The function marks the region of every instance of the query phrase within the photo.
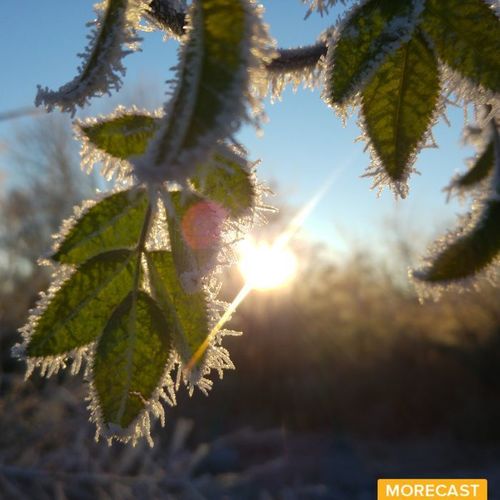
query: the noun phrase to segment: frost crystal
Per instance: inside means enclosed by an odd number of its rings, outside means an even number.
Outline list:
[[[201,87],[211,84],[202,76],[204,48],[201,34],[204,29],[202,16],[193,5],[188,16],[189,22],[180,47],[180,63],[176,68],[176,86],[171,99],[165,106],[165,117],[159,130],[150,143],[148,149],[144,155],[133,160],[134,172],[140,181],[157,183],[169,180],[184,185],[196,166],[206,160],[214,146],[221,139],[232,136],[244,121],[249,121],[257,125],[262,114],[262,98],[265,94],[267,86],[265,66],[275,55],[272,42],[262,21],[262,8],[256,5],[254,0],[241,0],[241,5],[244,10],[244,30],[239,49],[240,61],[236,73],[231,75],[232,86],[224,91],[224,95],[217,95],[218,100],[223,103],[220,111],[217,115],[213,124],[194,138],[189,146],[185,146],[186,134],[193,121],[200,118],[194,115],[196,101]]]
[[[323,14],[328,14],[329,8],[333,7],[335,4],[340,3],[346,5],[350,0],[302,0],[302,3],[310,5],[306,14],[306,18],[314,11],[318,11],[322,17]]]
[[[83,129],[104,123],[122,117],[136,114],[161,119],[164,114],[161,108],[154,111],[150,111],[132,106],[130,109],[120,105],[110,114],[104,116],[90,117],[83,120],[75,119],[73,129],[75,134],[75,138],[80,142],[81,146],[80,151],[81,163],[81,167],[84,172],[90,173],[96,164],[101,164],[100,172],[107,181],[113,178],[117,181],[129,185],[132,179],[133,170],[130,161],[110,155],[104,150],[95,146],[89,138],[83,131]],[[135,132],[139,132],[136,128]]]
[[[285,50],[280,50],[280,65],[274,63],[268,66],[268,72],[269,86],[271,90],[271,99],[274,100],[280,99],[283,91],[290,83],[295,92],[301,84],[305,88],[312,89],[316,87],[322,82],[325,63],[324,55],[317,57],[317,53],[326,52],[326,45],[320,41],[317,45]]]
[[[88,104],[91,97],[110,94],[111,90],[118,90],[121,86],[121,80],[120,75],[124,75],[126,70],[122,63],[122,58],[136,50],[141,39],[137,35],[136,31],[147,6],[146,0],[105,0],[95,6],[97,19],[89,24],[94,27],[91,32],[89,44],[80,56],[83,60],[82,65],[78,68],[79,74],[71,81],[55,92],[38,85],[38,91],[35,101],[36,106],[44,105],[48,111],[57,108],[70,113],[73,117],[77,107],[82,107]]]

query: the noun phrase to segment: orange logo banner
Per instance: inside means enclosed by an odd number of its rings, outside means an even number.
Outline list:
[[[377,500],[442,500],[446,499],[461,500],[487,500],[487,479],[379,479],[377,488],[378,492]]]

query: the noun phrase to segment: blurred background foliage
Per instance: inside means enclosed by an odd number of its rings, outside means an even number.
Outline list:
[[[51,246],[51,235],[75,204],[88,197],[103,182],[79,171],[77,144],[71,140],[71,128],[65,119],[55,115],[36,119],[4,144],[11,178],[3,177],[0,199],[0,486],[3,497],[114,498],[133,498],[139,490],[147,498],[167,497],[170,490],[184,498],[217,498],[224,493],[237,498],[257,498],[258,492],[305,491],[299,498],[359,498],[353,496],[328,496],[337,483],[320,489],[337,476],[327,473],[306,478],[307,466],[302,466],[303,481],[296,482],[300,474],[288,471],[281,483],[273,468],[284,455],[284,436],[310,436],[304,445],[289,437],[288,456],[315,456],[313,451],[328,445],[339,454],[339,464],[350,464],[346,450],[354,444],[384,441],[390,447],[409,440],[463,443],[459,446],[488,446],[500,440],[500,291],[485,283],[477,293],[447,294],[439,301],[420,304],[405,275],[409,266],[415,263],[422,244],[418,235],[396,218],[379,228],[386,236],[387,251],[374,253],[369,242],[354,242],[350,254],[335,260],[330,249],[299,238],[293,243],[301,265],[294,282],[283,289],[251,293],[236,313],[230,326],[245,333],[243,337],[230,337],[225,341],[237,368],[215,384],[209,399],[198,393],[191,398],[182,390],[176,408],[168,409],[166,430],[155,425],[156,448],[149,450],[142,445],[135,449],[93,443],[87,412],[79,399],[86,390],[80,379],[63,374],[48,381],[35,376],[26,384],[22,384],[24,367],[10,357],[10,348],[18,339],[17,328],[24,323],[29,308],[48,283],[48,269],[35,263]],[[221,298],[231,301],[243,283],[236,268],[226,273]],[[285,206],[266,228],[258,229],[256,234],[276,235],[288,221],[293,208]],[[358,471],[351,483],[367,481],[381,466],[363,474],[358,458],[349,469]],[[406,456],[399,448],[384,448],[394,463]],[[434,445],[426,453],[427,465],[440,456]],[[453,462],[454,449],[441,457],[440,467]],[[270,467],[268,475],[253,466],[263,461]],[[364,448],[362,462],[375,453]]]

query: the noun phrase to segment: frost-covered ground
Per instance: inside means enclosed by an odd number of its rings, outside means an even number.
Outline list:
[[[204,442],[194,439],[196,428],[191,420],[171,419],[165,430],[155,427],[156,445],[152,450],[143,442],[136,447],[115,445],[110,448],[104,443],[95,444],[85,408],[81,403],[82,385],[40,382],[38,387],[22,383],[17,375],[2,379],[2,392],[0,400],[0,498],[5,499],[101,499],[163,498],[170,499],[312,499],[369,500],[375,498],[376,480],[381,477],[486,477],[489,481],[490,499],[500,499],[500,445],[458,442],[445,436],[392,442],[359,439],[340,435],[333,430],[312,433],[278,429],[256,430],[251,427],[243,427]],[[203,425],[201,416],[196,425]]]

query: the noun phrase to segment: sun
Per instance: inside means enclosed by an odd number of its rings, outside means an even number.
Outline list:
[[[281,287],[289,283],[295,275],[297,270],[297,259],[293,252],[288,248],[283,246],[273,245],[263,241],[259,242],[250,239],[242,242],[239,249],[240,257],[239,267],[246,284],[253,289],[264,290]]]

